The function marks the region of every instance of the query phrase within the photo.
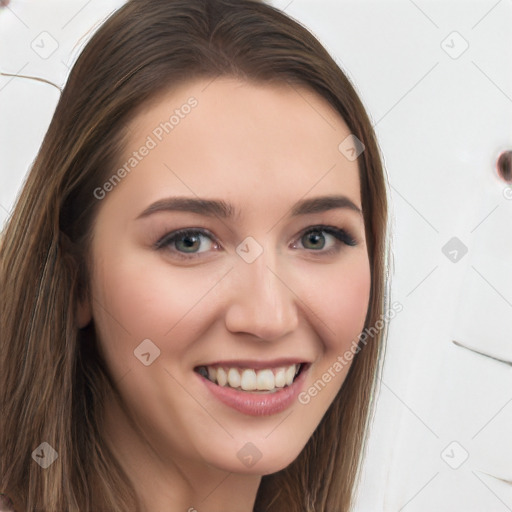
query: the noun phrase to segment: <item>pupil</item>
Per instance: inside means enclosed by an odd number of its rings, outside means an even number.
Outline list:
[[[197,243],[197,236],[185,235],[182,239],[186,248],[193,248],[194,244]]]
[[[317,243],[321,237],[324,237],[318,232],[313,232],[309,234],[308,237],[310,241],[314,239],[313,243]],[[323,245],[323,243],[321,246],[322,249]]]

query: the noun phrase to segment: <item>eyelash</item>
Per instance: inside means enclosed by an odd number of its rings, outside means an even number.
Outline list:
[[[336,240],[335,246],[327,250],[304,249],[308,251],[326,256],[332,255],[338,253],[341,249],[341,243],[352,247],[357,245],[356,240],[345,230],[333,227],[333,226],[318,225],[305,229],[298,238],[298,242],[305,236],[311,233],[326,233],[334,237]],[[186,228],[169,233],[158,240],[154,245],[155,250],[163,250],[170,249],[170,246],[182,237],[199,234],[210,238],[213,242],[218,243],[212,233],[205,229],[199,228],[194,229]],[[200,253],[185,253],[175,250],[171,252],[178,254],[181,259],[188,260],[196,258]]]

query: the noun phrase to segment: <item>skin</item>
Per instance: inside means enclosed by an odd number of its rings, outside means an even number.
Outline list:
[[[337,394],[350,367],[350,362],[306,405],[296,402],[284,412],[267,416],[247,416],[221,403],[209,392],[193,370],[199,364],[226,359],[271,359],[296,356],[312,363],[303,389],[309,388],[345,352],[364,327],[370,293],[370,269],[362,214],[346,208],[291,217],[289,212],[297,200],[341,193],[361,208],[357,161],[349,161],[337,147],[351,132],[342,119],[323,98],[306,89],[285,84],[259,85],[224,77],[187,83],[152,102],[131,122],[128,142],[120,166],[144,143],[155,128],[193,95],[199,103],[102,201],[93,229],[91,297],[78,308],[80,328],[94,320],[101,352],[123,398],[123,408],[113,400],[105,407],[105,435],[135,487],[146,511],[251,512],[262,475],[273,473],[289,465],[299,454]],[[224,199],[241,212],[238,218],[224,219],[187,212],[165,211],[136,219],[152,202],[172,196]],[[159,251],[153,245],[167,233],[184,228],[205,228],[216,238],[200,236],[191,255],[184,248],[183,238]],[[302,233],[318,223],[347,230],[358,243],[351,247],[322,231],[317,242]],[[263,247],[263,253],[250,265],[236,253],[237,246],[250,235]],[[150,339],[160,349],[160,356],[146,367],[133,354],[143,339]],[[261,459],[250,468],[241,463],[236,453],[249,441],[261,451]],[[338,253],[325,254],[330,247],[339,247]],[[179,259],[180,252],[194,259]]]

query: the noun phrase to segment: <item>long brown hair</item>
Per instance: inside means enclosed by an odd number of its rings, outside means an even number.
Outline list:
[[[387,227],[387,199],[385,178],[372,126],[353,86],[318,40],[303,26],[280,11],[258,0],[130,0],[105,22],[86,45],[71,72],[43,142],[2,237],[0,251],[1,336],[0,403],[1,491],[10,495],[21,510],[56,512],[132,512],[140,510],[134,487],[102,439],[102,412],[108,391],[116,389],[97,350],[93,324],[79,331],[76,316],[77,299],[88,296],[90,234],[99,202],[92,193],[111,176],[127,135],[125,126],[146,103],[187,79],[229,76],[260,83],[285,82],[308,88],[326,99],[342,117],[352,133],[366,145],[358,159],[366,237],[371,269],[371,293],[365,328],[373,327],[386,309]],[[256,511],[311,511],[319,512],[348,511],[353,500],[373,409],[386,329],[381,329],[359,348],[342,388],[299,456],[285,469],[262,478],[255,506]],[[32,460],[32,452],[44,441],[57,450],[58,458],[44,471]]]

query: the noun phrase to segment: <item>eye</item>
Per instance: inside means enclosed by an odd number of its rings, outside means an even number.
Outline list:
[[[342,229],[336,228],[332,226],[325,226],[321,225],[310,228],[303,233],[299,240],[306,249],[328,255],[337,253],[341,248],[341,244],[352,246],[358,245],[356,241],[349,233]],[[332,239],[330,246],[327,250],[323,250],[326,245],[326,235]],[[293,247],[296,248],[296,242]]]
[[[218,246],[213,235],[206,230],[202,229],[183,229],[168,234],[155,243],[155,249],[165,249],[170,251],[185,259],[193,258],[195,254],[210,250],[214,246],[218,247]],[[201,241],[205,239],[209,241],[203,251],[198,250],[201,245]]]
[[[181,258],[186,259],[190,259],[203,252],[207,252],[220,247],[213,234],[204,229],[193,229],[189,228],[168,233],[154,244],[155,249],[169,251]],[[356,241],[347,231],[331,226],[325,226],[321,225],[312,227],[303,232],[299,240],[301,244],[306,250],[326,255],[334,254],[340,251],[342,244],[353,246],[357,245]],[[326,237],[332,239],[329,247],[325,251],[326,243]],[[297,249],[297,241],[291,246]],[[206,244],[201,244],[202,240],[206,240]]]

